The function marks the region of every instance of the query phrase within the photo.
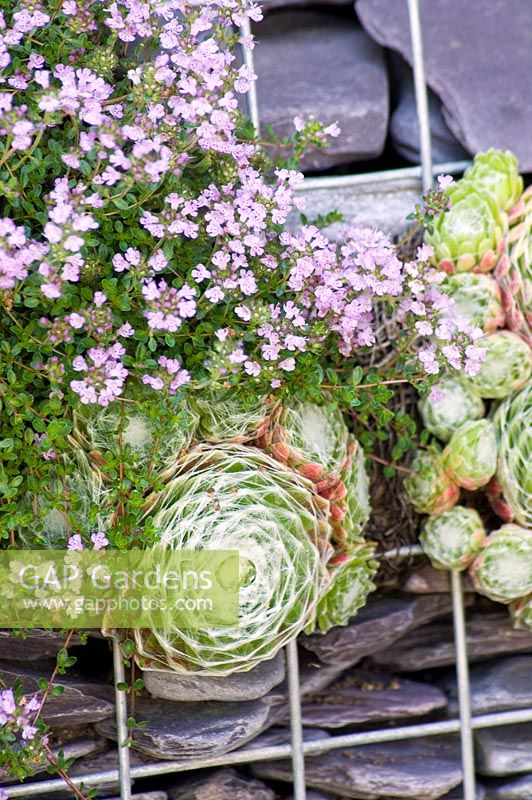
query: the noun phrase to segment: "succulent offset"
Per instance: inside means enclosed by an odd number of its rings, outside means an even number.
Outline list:
[[[205,389],[199,392],[193,393],[188,397],[188,403],[193,412],[199,417],[198,434],[200,439],[213,443],[225,442],[242,443],[247,442],[256,437],[266,423],[276,407],[276,403],[267,397],[257,397],[251,394],[246,394],[234,389],[220,390],[216,391]]]
[[[304,465],[319,465],[322,469],[322,475],[332,472],[340,473],[345,461],[349,434],[342,413],[336,405],[317,406],[311,403],[291,403],[284,408],[279,423],[279,435],[273,445],[278,449],[285,447],[288,454],[288,458],[293,464],[303,468],[304,474]]]
[[[470,377],[467,382],[472,391],[480,397],[487,399],[502,399],[522,388],[529,379],[532,372],[532,352],[524,340],[516,334],[509,331],[500,331],[483,337],[477,342],[477,346],[485,352],[485,358],[481,363],[479,372],[475,375]]]
[[[482,419],[465,423],[453,433],[449,442],[443,452],[443,458],[445,469],[453,482],[464,488],[472,491],[486,485],[495,473],[497,464],[497,442],[493,422],[488,419]]]
[[[500,285],[506,318],[506,324],[509,329],[518,333],[532,346],[532,185],[525,190],[518,206],[510,219],[511,225],[508,237],[508,244],[507,251],[498,263],[494,273],[496,279]]]
[[[468,320],[470,324],[480,328],[486,333],[492,332],[505,325],[505,314],[502,306],[501,291],[496,281],[488,274],[465,272],[448,276],[440,288],[454,300],[456,312]]]
[[[505,211],[510,211],[518,201],[523,189],[523,179],[519,173],[517,157],[511,152],[499,150],[492,148],[487,151],[476,155],[473,166],[467,168],[464,174],[464,178],[486,189],[493,195],[501,209]]]
[[[211,447],[203,445],[193,449],[181,463],[175,476],[162,493],[153,498],[148,512],[159,535],[158,548],[180,550],[237,550],[240,554],[240,625],[235,628],[173,629],[136,631],[134,635],[143,664],[165,666],[180,673],[195,672],[222,675],[248,670],[261,661],[270,658],[313,620],[320,594],[331,581],[325,565],[331,556],[328,502],[318,495],[313,484],[257,449],[227,444]]]
[[[424,522],[420,536],[420,541],[426,554],[435,567],[439,568],[463,570],[473,561],[475,556],[479,551],[486,536],[484,525],[477,511],[463,506],[457,506],[440,514],[429,517]]]
[[[450,209],[441,215],[436,222],[432,233],[425,232],[425,241],[433,247],[435,252],[434,258],[439,267],[449,274],[474,270],[484,272],[492,270],[504,249],[504,238],[507,232],[508,224],[507,215],[500,208],[496,200],[489,191],[471,181],[463,179],[445,191],[452,202]]]
[[[438,514],[453,507],[458,501],[460,490],[452,481],[445,470],[441,449],[436,443],[432,443],[427,449],[417,451],[410,468],[412,472],[404,479],[404,486],[411,503],[418,512],[424,514]]]
[[[326,633],[331,628],[335,626],[345,626],[358,610],[366,604],[368,594],[376,588],[373,582],[378,566],[374,559],[374,546],[361,542],[348,553],[338,558],[334,564],[330,561],[330,569],[332,577],[331,583],[322,595],[318,605],[316,619],[308,633],[315,629],[322,633]]]
[[[464,382],[453,376],[445,376],[436,386],[439,394],[435,398],[431,392],[419,402],[419,409],[425,428],[436,437],[445,442],[449,440],[453,432],[466,422],[481,418],[485,412],[484,402],[472,392]],[[439,393],[444,395],[441,399]]]
[[[348,446],[348,459],[347,464],[341,474],[341,479],[345,489],[344,506],[340,506],[341,510],[345,508],[345,515],[342,519],[342,526],[344,542],[347,546],[360,540],[364,528],[370,517],[371,512],[369,475],[365,463],[365,457],[362,446],[352,437]],[[332,509],[333,521],[335,513],[335,505]],[[336,526],[333,524],[337,538]]]
[[[516,629],[520,629],[532,631],[532,594],[527,597],[522,598],[513,602],[510,607],[510,612]]]
[[[470,567],[473,582],[477,590],[494,601],[507,604],[532,593],[532,531],[514,524],[507,524],[489,535],[485,541],[481,552]]]
[[[496,411],[493,418],[497,440],[498,454],[496,478],[489,486],[489,496],[495,511],[506,521],[515,521],[527,527],[532,527],[532,384],[530,383],[520,392],[507,398]]]

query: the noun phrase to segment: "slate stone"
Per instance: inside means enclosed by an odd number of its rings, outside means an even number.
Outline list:
[[[440,800],[463,800],[464,796],[463,791],[463,787],[460,785],[449,793],[444,795]],[[475,800],[487,800],[486,790],[483,786],[479,785],[478,780],[476,783],[476,795]]]
[[[374,663],[394,670],[407,672],[452,665],[455,661],[454,643],[452,621],[436,621],[412,631],[395,643],[393,648],[384,648],[373,654],[372,659]],[[470,662],[508,653],[532,652],[532,634],[527,631],[520,631],[513,628],[506,611],[474,613],[470,616],[467,623],[467,645]]]
[[[205,702],[174,704],[167,701],[141,698],[137,703],[136,719],[148,721],[146,728],[136,728],[133,747],[142,752],[159,759],[190,759],[224,754],[247,742],[263,730],[272,704],[266,697],[258,700],[232,703]],[[116,740],[116,726],[114,720],[108,719],[96,724],[96,730],[102,735]]]
[[[328,689],[311,695],[304,696],[302,702],[302,721],[305,726],[332,729],[372,722],[423,716],[435,710],[445,708],[447,703],[444,694],[436,687],[421,683],[388,676],[371,676],[368,672],[354,671]],[[289,724],[289,713],[285,712],[284,717],[279,722]]]
[[[273,790],[257,779],[242,775],[230,768],[224,768],[208,775],[201,775],[185,781],[181,780],[177,786],[168,790],[169,800],[276,800],[277,795]]]
[[[285,679],[285,653],[281,650],[273,660],[263,662],[251,671],[226,677],[220,677],[181,675],[169,671],[151,670],[143,672],[145,687],[153,697],[182,702],[205,701],[243,701],[261,698]]]
[[[500,777],[520,773],[532,772],[532,723],[482,729],[475,732],[476,766],[478,773],[485,776],[495,776]]]
[[[62,727],[82,725],[99,721],[114,715],[115,711],[113,687],[97,682],[92,682],[66,675],[58,678],[57,683],[64,687],[64,694],[57,696],[49,695],[44,706],[42,716],[43,721],[52,727]],[[35,670],[24,669],[0,662],[0,674],[8,685],[12,685],[16,678],[20,680],[25,690],[25,694],[29,697],[38,692],[38,681],[43,675]]]
[[[0,630],[0,660],[19,661],[41,661],[51,658],[55,659],[64,642],[64,637],[57,634],[36,629],[24,634],[24,638],[13,634],[11,630]],[[71,647],[79,642],[79,637],[75,636],[72,640]]]
[[[257,44],[254,51],[255,69],[258,76],[257,87],[261,121],[264,126],[270,125],[279,136],[291,135],[294,131],[293,118],[297,116],[306,118],[311,114],[326,125],[338,122],[342,131],[326,150],[314,149],[303,157],[302,166],[305,171],[321,169],[351,161],[373,159],[382,153],[386,138],[388,115],[388,81],[382,51],[353,20],[339,19],[329,14],[303,10],[288,10],[267,16],[256,30]]]
[[[529,0],[499,0],[489,3],[484,0],[422,0],[420,4],[427,82],[443,102],[445,119],[450,129],[470,154],[492,147],[512,149],[518,157],[522,171],[532,171],[532,137],[523,134],[532,127],[532,80],[531,13]],[[356,11],[359,19],[371,36],[380,44],[398,51],[412,65],[412,52],[406,0],[357,0]]]
[[[415,569],[408,573],[401,588],[403,591],[416,594],[426,594],[447,592],[451,592],[450,575],[449,571],[436,569],[429,564]],[[469,576],[466,573],[463,577],[463,587],[465,592],[473,592],[474,590]]]
[[[462,779],[459,741],[453,737],[428,738],[341,749],[306,758],[306,782],[313,788],[343,797],[370,800],[400,798],[407,800],[436,800],[459,784]],[[273,760],[252,765],[253,772],[263,779],[291,781],[291,762]]]
[[[337,680],[346,670],[346,665],[337,665],[323,664],[315,654],[303,648],[299,648],[299,677],[300,691],[302,695],[309,695],[323,690],[327,688]],[[287,690],[287,683],[282,685]]]
[[[475,666],[470,670],[471,698],[471,707],[473,714],[477,715],[508,710],[526,708],[532,708],[532,655],[522,655],[520,656],[511,656],[492,662]],[[450,675],[442,681],[442,686],[449,699],[449,713],[454,716],[458,711],[458,701],[456,679],[454,675]]]
[[[451,598],[444,594],[414,596],[407,595],[370,600],[348,626],[332,628],[326,635],[316,634],[301,638],[301,644],[318,655],[321,661],[331,664],[354,664],[364,657],[391,645],[409,631],[451,611]]]
[[[532,771],[531,773],[508,780],[490,782],[487,787],[486,800],[532,800]]]
[[[394,149],[404,158],[417,164],[421,162],[419,131],[415,94],[412,71],[401,61],[397,58],[394,72],[399,78],[398,103],[392,114],[390,124],[390,135]],[[428,96],[429,116],[433,162],[439,163],[469,159],[468,153],[452,133],[448,127],[443,116],[439,99],[433,92],[429,91]]]

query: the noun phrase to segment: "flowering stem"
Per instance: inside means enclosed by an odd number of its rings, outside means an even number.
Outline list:
[[[79,800],[88,800],[87,796],[83,794],[83,793],[70,778],[66,772],[60,767],[56,758],[53,752],[47,743],[43,741],[43,744],[47,759],[52,766],[56,769],[57,773],[63,780]]]
[[[42,712],[42,710],[52,688],[55,679],[58,673],[60,666],[57,662],[56,665],[49,680],[45,690],[43,693],[39,707],[36,712],[33,722],[34,726]],[[75,628],[69,631],[63,645],[63,649],[67,650],[75,632]]]

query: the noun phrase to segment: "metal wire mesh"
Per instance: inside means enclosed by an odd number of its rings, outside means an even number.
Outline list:
[[[472,716],[462,578],[460,572],[453,572],[451,582],[459,709],[459,718],[455,719],[341,735],[304,742],[302,723],[297,643],[293,642],[286,647],[291,735],[291,744],[239,750],[217,757],[191,761],[167,761],[131,767],[128,747],[123,746],[128,736],[125,693],[116,689],[116,702],[118,770],[95,771],[80,778],[72,778],[73,783],[89,786],[101,786],[119,781],[121,800],[130,800],[132,779],[182,772],[204,768],[253,763],[266,760],[291,758],[295,800],[306,800],[305,757],[343,748],[460,732],[463,775],[463,800],[475,800],[476,792],[473,731],[477,729],[532,722],[532,708]],[[461,172],[468,162],[433,165],[419,6],[419,0],[408,0],[408,6],[412,45],[416,103],[420,134],[421,167],[391,170],[370,174],[306,179],[301,191],[318,188],[351,187],[370,182],[377,183],[406,178],[420,180],[423,191],[431,186],[434,175],[440,172]],[[65,789],[63,779],[50,779],[7,789],[8,797],[31,797]],[[123,659],[118,642],[113,640],[113,659],[115,687],[125,680]],[[257,134],[260,126],[259,109],[256,87],[253,83],[248,96],[248,111]],[[407,557],[422,553],[418,545],[388,551],[382,555],[388,558]],[[253,52],[244,50],[245,61],[253,68]],[[242,36],[250,35],[248,20],[242,28]]]

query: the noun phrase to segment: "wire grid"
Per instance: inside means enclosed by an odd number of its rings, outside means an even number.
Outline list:
[[[347,747],[406,740],[426,736],[460,733],[463,775],[463,800],[476,800],[476,789],[473,732],[478,729],[532,722],[532,708],[472,716],[462,577],[460,572],[454,570],[451,574],[452,603],[459,707],[459,717],[455,719],[337,736],[305,742],[303,736],[297,643],[293,641],[286,648],[291,736],[290,744],[239,750],[221,756],[191,761],[167,761],[131,767],[128,747],[124,745],[128,737],[126,696],[123,691],[115,690],[117,728],[118,770],[95,771],[80,778],[73,778],[73,783],[96,786],[119,781],[121,800],[131,800],[132,779],[184,772],[203,768],[255,763],[266,760],[292,759],[294,800],[306,800],[305,757]],[[434,166],[432,162],[430,130],[419,5],[419,0],[407,0],[412,44],[415,93],[420,135],[421,166],[417,167],[366,174],[306,179],[302,188],[330,188],[382,182],[404,178],[421,178],[422,189],[426,191],[432,184],[434,175],[440,172],[461,172],[468,162],[456,162]],[[66,789],[62,779],[50,779],[7,789],[8,797],[30,797]],[[115,687],[125,681],[125,669],[118,641],[113,639],[113,662]],[[256,89],[253,84],[248,96],[248,111],[257,135],[260,127],[259,108]],[[419,545],[389,551],[382,555],[392,558],[423,554]],[[244,49],[244,61],[253,68],[253,52]],[[250,24],[247,20],[242,27],[243,36],[250,35]]]

